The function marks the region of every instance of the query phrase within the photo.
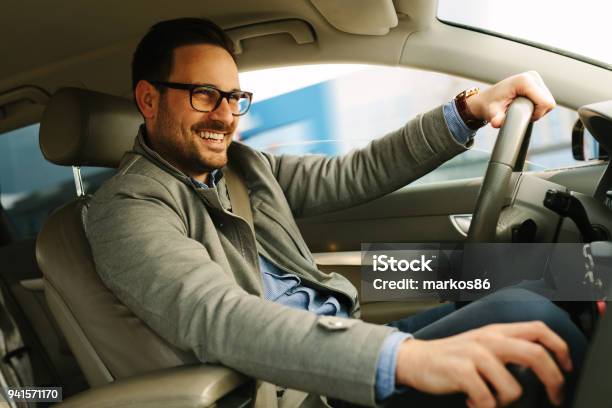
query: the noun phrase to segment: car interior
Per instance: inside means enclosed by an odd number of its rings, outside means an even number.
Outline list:
[[[414,68],[450,74],[491,84],[516,73],[535,69],[543,77],[559,105],[577,111],[582,130],[575,133],[573,150],[578,150],[586,128],[604,152],[612,151],[612,85],[612,69],[536,46],[442,22],[436,16],[437,0],[273,0],[224,2],[187,0],[170,4],[156,0],[125,2],[113,0],[101,2],[40,2],[34,11],[27,3],[13,3],[0,17],[4,59],[0,67],[0,134],[40,122],[39,147],[46,160],[74,171],[74,194],[57,205],[36,236],[17,240],[10,217],[0,203],[0,282],[2,302],[0,385],[62,386],[64,400],[59,406],[275,406],[276,400],[264,394],[261,383],[230,368],[199,363],[190,355],[165,342],[114,297],[97,275],[82,224],[91,192],[80,171],[89,167],[117,168],[124,152],[131,149],[141,118],[131,98],[130,65],[133,49],[146,30],[157,21],[190,15],[209,18],[224,28],[234,42],[240,72],[307,64],[356,63]],[[298,225],[321,270],[344,273],[358,289],[361,285],[361,244],[375,242],[413,243],[456,242],[590,243],[612,241],[612,174],[606,154],[582,165],[541,171],[523,171],[531,133],[531,104],[525,99],[514,104],[494,147],[489,168],[479,177],[407,186],[380,199],[342,211],[298,220]],[[608,313],[593,323],[590,349],[573,407],[612,406],[612,395],[606,382],[612,322]],[[406,302],[362,302],[362,319],[382,324],[439,305],[435,298]],[[582,209],[579,215],[555,203],[563,199]],[[47,406],[51,403],[18,403],[7,401],[8,406]],[[601,262],[612,260],[612,253],[602,253]],[[540,406],[532,401],[521,406]]]

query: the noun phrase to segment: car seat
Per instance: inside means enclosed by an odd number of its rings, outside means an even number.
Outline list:
[[[128,100],[96,92],[73,88],[63,88],[53,95],[43,115],[40,128],[40,147],[46,159],[58,165],[73,166],[78,197],[55,211],[46,221],[38,237],[36,253],[38,263],[43,273],[46,300],[92,389],[65,401],[75,406],[88,405],[95,400],[97,406],[142,406],[162,401],[170,406],[180,401],[180,406],[208,406],[223,398],[250,398],[253,381],[226,367],[200,364],[193,354],[174,347],[162,339],[140,320],[108,290],[96,273],[91,252],[83,227],[83,221],[91,197],[85,194],[80,176],[80,166],[117,167],[124,152],[131,148],[142,119],[134,105]],[[241,391],[232,393],[239,387]]]

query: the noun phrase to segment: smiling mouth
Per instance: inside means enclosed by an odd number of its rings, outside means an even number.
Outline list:
[[[196,134],[200,137],[200,138],[206,141],[217,143],[220,143],[224,141],[225,135],[224,133],[213,132],[209,131],[201,131]]]

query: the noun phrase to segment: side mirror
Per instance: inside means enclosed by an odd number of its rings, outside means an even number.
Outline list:
[[[574,159],[579,161],[602,160],[608,160],[609,158],[608,152],[600,145],[584,126],[580,119],[578,119],[575,124],[572,131],[572,152]]]

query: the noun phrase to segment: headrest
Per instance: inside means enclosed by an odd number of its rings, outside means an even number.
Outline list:
[[[75,88],[62,88],[53,95],[44,111],[40,126],[39,141],[41,151],[47,160],[58,165],[79,166],[117,167],[124,153],[132,148],[139,126],[144,120],[132,102],[126,99],[97,92]]]

